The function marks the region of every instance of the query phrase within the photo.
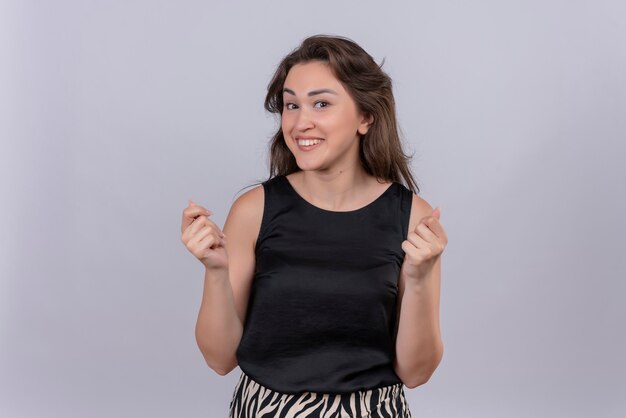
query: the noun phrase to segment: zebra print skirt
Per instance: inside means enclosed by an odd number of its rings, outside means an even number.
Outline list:
[[[384,387],[345,394],[326,394],[311,392],[306,392],[298,394],[286,394],[274,391],[253,380],[246,374],[242,372],[234,391],[230,404],[228,418],[398,418],[411,418],[409,407],[401,383]]]

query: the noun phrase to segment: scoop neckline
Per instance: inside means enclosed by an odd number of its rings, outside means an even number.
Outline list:
[[[313,208],[319,211],[328,213],[337,214],[346,214],[355,213],[364,210],[373,205],[380,200],[389,193],[390,193],[391,189],[395,186],[396,182],[392,182],[387,189],[372,201],[369,203],[359,208],[353,210],[345,211],[334,211],[321,208],[311,203],[302,197],[295,189],[290,182],[286,175],[281,175],[282,179],[290,190],[297,198],[303,202],[308,206]]]

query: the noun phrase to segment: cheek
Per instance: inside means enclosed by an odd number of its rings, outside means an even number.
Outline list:
[[[336,111],[328,114],[326,116],[323,120],[324,121],[320,120],[318,125],[323,125],[330,131],[335,132],[343,136],[347,133],[352,131],[356,119],[354,114],[348,110],[344,108],[337,108]]]
[[[291,131],[293,123],[289,117],[287,116],[283,116],[281,119],[281,129],[283,130],[283,134],[287,134]]]
[[[326,120],[322,123],[318,124],[319,128],[328,134],[339,138],[343,138],[352,134],[352,125],[343,117],[338,117],[334,116]]]

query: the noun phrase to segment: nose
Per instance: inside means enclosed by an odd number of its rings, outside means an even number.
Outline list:
[[[302,132],[312,128],[315,126],[314,122],[314,118],[312,114],[307,109],[303,107],[298,111],[297,118],[295,126],[296,130]]]

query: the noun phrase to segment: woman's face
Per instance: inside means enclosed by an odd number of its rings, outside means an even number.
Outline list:
[[[332,168],[347,169],[359,163],[359,138],[366,133],[369,127],[369,120],[359,113],[355,102],[342,85],[334,76],[326,62],[315,61],[294,65],[289,71],[283,86],[283,105],[281,125],[286,144],[295,157],[298,165],[303,170],[328,170]]]

